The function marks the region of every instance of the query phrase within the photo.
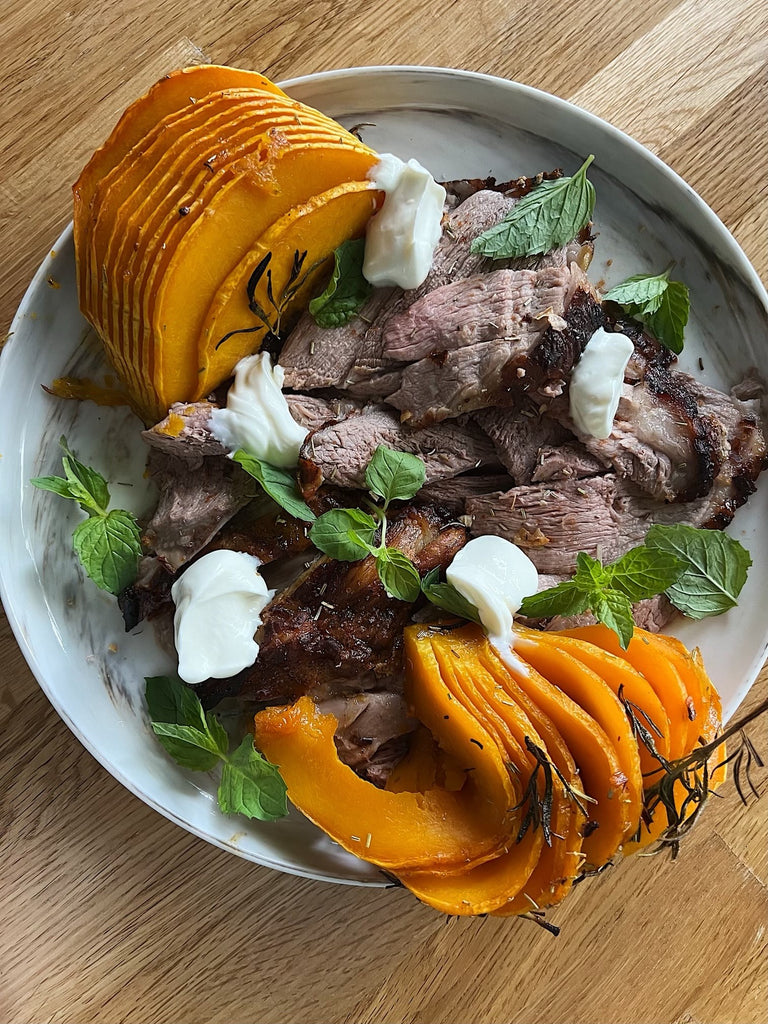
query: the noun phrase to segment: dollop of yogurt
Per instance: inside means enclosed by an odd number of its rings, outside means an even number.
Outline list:
[[[280,365],[272,365],[270,354],[258,353],[240,360],[235,367],[234,382],[228,391],[226,408],[212,410],[209,423],[212,434],[226,447],[233,451],[241,448],[262,461],[281,467],[296,466],[300,448],[308,431],[294,420],[282,391],[284,371]]]
[[[446,193],[427,170],[413,158],[406,162],[391,154],[382,154],[379,161],[368,173],[368,178],[386,194],[382,208],[369,222],[366,235],[363,275],[374,287],[398,286],[404,289],[414,289],[424,282],[431,267],[435,249],[442,233],[441,223]]]
[[[538,588],[538,573],[533,563],[523,551],[514,544],[498,536],[487,535],[471,539],[457,554],[446,571],[446,578],[463,596],[477,608],[482,623],[488,633],[492,644],[510,647],[512,640],[513,616],[519,609],[524,597],[534,594]]]
[[[209,678],[228,678],[254,663],[260,649],[253,636],[261,622],[261,613],[274,594],[266,585],[259,572],[260,560],[249,554],[231,550],[212,551],[192,564],[172,586],[171,593],[175,605],[174,626],[175,643],[179,660],[179,676],[189,684],[198,684]]]
[[[623,333],[609,333],[601,327],[591,337],[572,372],[569,387],[570,414],[577,428],[583,433],[599,439],[606,439],[610,436],[622,391],[625,370],[633,351],[633,342]]]

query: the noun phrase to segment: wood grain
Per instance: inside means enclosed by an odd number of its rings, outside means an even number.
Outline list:
[[[768,800],[742,808],[729,784],[677,859],[636,859],[585,882],[553,917],[564,931],[556,940],[527,921],[442,919],[397,890],[370,891],[291,878],[240,861],[183,832],[131,796],[78,745],[37,688],[4,619],[0,620],[0,1022],[259,1022],[531,1024],[757,1024],[767,1017]],[[70,214],[70,182],[126,104],[168,69],[201,60],[238,64],[280,78],[332,67],[381,63],[443,64],[499,74],[554,92],[606,117],[650,147],[690,181],[734,232],[761,275],[768,276],[768,12],[763,0],[647,0],[551,1],[546,7],[510,0],[373,4],[348,0],[295,2],[104,0],[4,0],[0,17],[2,108],[0,115],[0,337],[4,336],[28,280]],[[768,692],[766,673],[746,701],[750,706]],[[750,729],[765,753],[765,728]]]

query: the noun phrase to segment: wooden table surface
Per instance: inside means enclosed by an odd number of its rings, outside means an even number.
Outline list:
[[[768,799],[741,808],[731,783],[686,844],[678,861],[639,858],[584,883],[552,917],[563,931],[557,940],[527,921],[443,919],[399,890],[364,890],[297,879],[249,864],[208,845],[160,817],[114,781],[66,729],[38,688],[0,615],[0,1022],[13,1022],[420,1022],[524,1022],[528,1024],[703,1024],[768,1021],[766,909]],[[265,72],[275,80],[333,67],[392,63],[454,66],[497,74],[548,90],[608,119],[640,140],[688,179],[731,229],[764,279],[768,274],[768,7],[763,0],[595,0],[415,2],[226,0],[2,0],[0,7],[0,228],[0,337],[4,336],[29,279],[70,215],[70,184],[125,105],[167,70],[198,61],[228,63]],[[749,701],[767,690],[765,673]]]

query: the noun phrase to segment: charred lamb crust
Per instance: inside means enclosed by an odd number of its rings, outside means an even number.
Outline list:
[[[142,620],[152,620],[173,611],[173,604],[170,591],[176,575],[158,558],[144,555],[140,562],[136,581],[118,595],[118,605],[124,620],[126,632],[132,631]]]
[[[539,344],[525,361],[514,362],[505,369],[503,379],[506,386],[510,387],[523,385],[526,390],[541,392],[545,395],[560,393],[569,375],[595,331],[606,324],[605,316],[602,306],[589,291],[579,288],[575,292],[565,313],[566,326],[565,330],[556,330],[551,326],[547,328]],[[525,378],[518,376],[518,369],[525,370]]]
[[[674,497],[675,501],[684,502],[692,501],[709,493],[720,470],[724,457],[722,437],[711,418],[701,415],[695,395],[687,385],[688,378],[681,374],[673,374],[658,364],[649,366],[644,381],[650,392],[658,396],[660,400],[670,411],[675,419],[679,416],[688,426],[692,451],[696,464],[697,471],[689,475],[690,484],[678,490]]]
[[[495,177],[452,180],[440,183],[445,188],[449,204],[452,208],[462,203],[472,195],[480,191],[491,191],[501,193],[512,198],[519,199],[526,195],[544,181],[555,180],[563,176],[562,169],[558,168],[550,172],[541,172],[532,177],[522,177],[503,182],[497,182]]]
[[[411,604],[388,598],[379,579],[372,556],[354,564],[342,563],[321,557],[293,585],[276,597],[265,610],[260,650],[255,664],[237,677],[240,698],[275,703],[291,702],[306,692],[318,696],[360,689],[360,677],[366,677],[375,685],[399,676],[402,670],[402,631],[414,608]],[[467,539],[467,529],[453,522],[450,514],[431,506],[402,508],[389,522],[388,542],[408,555],[422,574],[434,567],[445,568]]]

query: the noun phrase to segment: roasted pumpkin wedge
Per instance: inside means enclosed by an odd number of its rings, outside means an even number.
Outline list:
[[[504,716],[511,702],[522,707],[544,742],[546,752],[555,768],[568,787],[568,793],[562,784],[556,786],[553,779],[552,839],[550,846],[543,849],[539,863],[522,891],[493,913],[503,916],[525,913],[532,909],[548,907],[560,902],[569,891],[584,859],[582,852],[582,828],[588,820],[588,805],[580,799],[582,788],[581,778],[571,753],[553,722],[528,696],[519,686],[484,635],[484,643],[479,646],[478,657],[495,681],[495,688],[485,696]]]
[[[259,148],[264,129],[281,130],[297,140],[316,141],[331,138],[328,126],[314,128],[296,124],[295,113],[269,113],[269,109],[252,102],[242,109],[238,121],[227,129],[227,138],[217,151],[213,144],[217,139],[203,134],[203,141],[188,141],[149,201],[130,219],[118,257],[122,262],[108,269],[109,288],[105,289],[105,301],[109,309],[106,329],[128,355],[131,364],[139,362],[135,351],[141,342],[140,331],[133,326],[138,322],[134,312],[135,296],[140,293],[143,271],[149,261],[163,258],[165,240],[172,226],[182,218],[181,209],[191,222],[206,209],[207,198],[218,186],[222,178],[219,171],[224,169],[228,161],[238,159]],[[137,226],[132,237],[131,225]]]
[[[628,718],[615,693],[602,677],[567,651],[542,639],[542,633],[521,628],[515,631],[515,649],[540,673],[565,692],[599,724],[608,736],[616,752],[624,779],[623,785],[626,813],[628,818],[625,839],[634,834],[639,820],[643,801],[643,787],[639,751]]]
[[[74,213],[73,228],[81,306],[85,307],[85,268],[80,261],[87,235],[87,227],[93,196],[98,183],[165,117],[210,93],[229,88],[250,87],[285,96],[284,92],[262,75],[255,72],[212,65],[200,65],[175,71],[161,79],[145,94],[128,107],[105,142],[92,156],[73,187]]]
[[[577,638],[601,648],[629,663],[647,679],[666,711],[669,721],[669,756],[674,759],[682,756],[689,751],[688,738],[690,723],[688,708],[688,692],[677,668],[661,654],[659,648],[647,639],[654,635],[636,628],[626,651],[621,648],[617,635],[602,623],[564,631],[561,635]]]
[[[292,146],[276,135],[265,141],[263,152],[239,163],[230,182],[222,184],[206,209],[206,216],[199,218],[176,238],[171,238],[166,248],[171,257],[166,266],[161,258],[147,273],[143,286],[142,313],[149,336],[150,363],[156,398],[152,419],[159,420],[172,402],[191,399],[199,390],[196,342],[214,294],[257,239],[275,220],[297,205],[308,201],[311,196],[345,181],[364,180],[377,157],[342,143]],[[235,358],[221,379],[226,379],[235,365]]]
[[[603,679],[624,703],[624,707],[633,714],[640,726],[649,735],[652,746],[661,758],[669,758],[669,719],[664,707],[646,678],[621,657],[609,653],[593,644],[556,633],[543,632],[542,641],[558,646],[586,665]],[[660,761],[651,751],[650,746],[643,742],[636,727],[635,736],[638,742],[641,771],[644,779],[660,770]]]
[[[413,689],[417,713],[447,751],[464,765],[466,780],[459,792],[435,787],[422,792],[381,790],[362,779],[340,761],[333,738],[338,723],[333,715],[321,715],[313,701],[305,696],[289,708],[270,708],[257,714],[254,721],[254,744],[280,769],[291,801],[345,849],[395,873],[413,868],[457,870],[493,857],[507,843],[515,813],[510,811],[519,796],[499,751],[478,723],[451,700],[436,671],[430,681],[423,674]],[[469,739],[479,737],[482,746],[473,745]]]
[[[518,684],[534,703],[539,705],[560,733],[580,770],[584,794],[589,802],[590,820],[582,827],[583,839],[582,849],[587,865],[600,867],[615,855],[632,825],[636,828],[638,821],[630,816],[625,775],[615,749],[606,733],[594,719],[558,687],[539,673],[517,653],[503,662]]]
[[[141,245],[153,237],[158,225],[172,208],[176,211],[191,204],[196,192],[194,184],[210,179],[215,167],[227,154],[240,118],[248,115],[253,134],[295,122],[297,104],[290,104],[273,94],[248,90],[233,90],[213,94],[159,124],[99,185],[94,196],[94,213],[97,218],[92,233],[92,245],[96,270],[105,266],[107,279],[114,288],[115,275],[129,259],[140,260]]]
[[[442,632],[411,627],[407,632],[408,658],[423,656],[424,647],[431,647],[437,659],[443,679],[448,683],[457,701],[467,706],[489,727],[515,772],[528,789],[533,776],[537,802],[543,814],[551,817],[554,847],[546,847],[540,820],[530,819],[506,851],[494,859],[461,874],[442,877],[410,873],[399,877],[422,900],[443,911],[455,914],[475,914],[492,912],[503,906],[506,910],[520,896],[526,911],[540,904],[528,892],[529,885],[538,894],[556,885],[566,861],[566,838],[573,818],[562,785],[556,775],[552,781],[551,792],[533,750],[544,753],[545,742],[521,706],[508,697],[497,699],[500,686],[478,657],[488,645],[487,637],[476,627],[471,626]]]
[[[211,381],[220,379],[236,361],[260,343],[267,329],[252,311],[251,302],[280,320],[281,329],[290,328],[294,309],[305,307],[309,299],[322,290],[322,277],[328,275],[330,258],[343,241],[361,236],[368,221],[380,202],[381,193],[372,189],[370,181],[341,184],[293,209],[269,228],[216,292],[200,334],[199,364],[201,372],[197,397],[202,397],[211,390]],[[292,295],[276,312],[269,295],[275,297]],[[261,266],[265,267],[258,279],[253,280],[254,271]],[[249,297],[249,282],[253,285]]]

